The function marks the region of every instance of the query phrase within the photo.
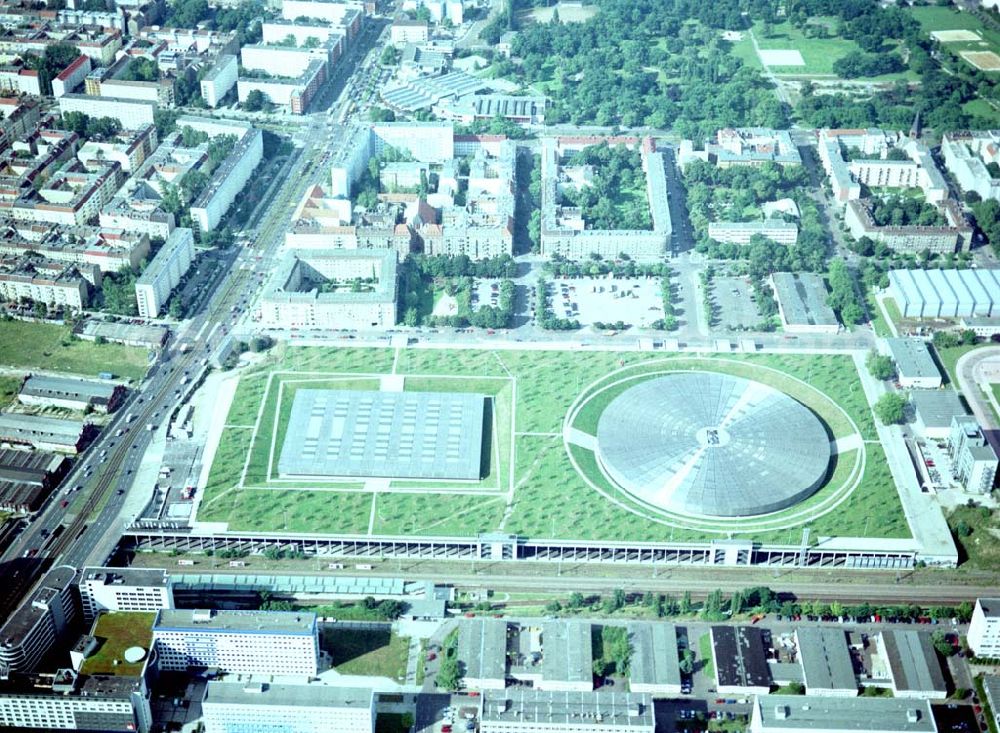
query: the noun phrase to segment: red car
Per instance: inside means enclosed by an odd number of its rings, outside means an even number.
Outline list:
[[[64,508],[68,507],[69,503],[69,500],[67,499],[63,499],[61,503],[61,507]]]

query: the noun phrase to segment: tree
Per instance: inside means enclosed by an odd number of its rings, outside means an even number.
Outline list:
[[[261,90],[254,90],[250,91],[242,105],[245,110],[250,112],[261,111],[267,109],[269,105],[269,101],[266,95]]]
[[[908,402],[906,395],[896,392],[888,392],[880,397],[874,406],[874,412],[881,422],[886,425],[901,424],[905,421],[906,409]]]
[[[949,639],[947,633],[941,630],[938,630],[933,633],[931,638],[935,649],[938,653],[945,657],[951,656],[957,651]]]
[[[695,657],[694,652],[688,648],[683,650],[680,656],[679,666],[681,674],[689,675],[693,673]]]
[[[578,609],[583,607],[584,603],[584,598],[582,594],[578,592],[575,592],[570,595],[568,602],[568,607],[572,609]]]
[[[877,379],[884,381],[893,378],[896,372],[894,362],[890,356],[882,355],[873,349],[869,353],[866,358],[866,366],[871,375]]]

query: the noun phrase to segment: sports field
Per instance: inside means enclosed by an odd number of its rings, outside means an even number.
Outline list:
[[[957,55],[968,63],[984,70],[993,71],[1000,70],[1000,61],[997,57],[1000,52],[1000,32],[988,27],[972,13],[960,11],[953,7],[921,6],[912,8],[911,12],[924,31],[938,40],[942,48]]]
[[[767,541],[797,541],[806,525],[814,536],[910,536],[875,433],[874,422],[849,356],[736,355],[716,358],[614,352],[346,349],[287,347],[269,363],[241,375],[197,516],[201,522],[227,522],[230,529],[386,535],[467,536],[494,530],[533,537],[577,539],[690,540],[724,536],[748,536]],[[606,484],[592,452],[567,437],[593,428],[601,406],[613,393],[604,382],[691,369],[723,372],[756,379],[789,393],[820,416],[840,448],[825,486],[804,502],[773,515],[719,522],[652,512]],[[294,390],[302,385],[355,389],[400,388],[412,391],[478,391],[490,396],[483,476],[479,482],[372,480],[306,482],[279,478],[274,469]]]

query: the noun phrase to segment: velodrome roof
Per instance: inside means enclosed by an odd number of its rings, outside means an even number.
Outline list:
[[[809,409],[788,396],[762,383],[716,372],[679,372],[636,383],[611,401],[599,420],[597,434],[599,461],[617,484],[646,503],[669,511],[706,516],[750,516],[779,510],[809,496],[825,479],[831,454],[830,439],[823,424]]]
[[[480,394],[432,392],[383,392],[375,391],[298,389],[295,395],[278,465],[282,476],[367,477],[476,480],[480,478],[485,397]]]

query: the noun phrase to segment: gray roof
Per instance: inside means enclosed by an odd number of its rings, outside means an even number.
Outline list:
[[[920,420],[926,427],[941,428],[947,428],[951,426],[953,418],[967,415],[968,413],[958,393],[949,389],[931,391],[921,390],[916,390],[910,393],[910,399]]]
[[[64,593],[76,576],[76,568],[63,565],[50,570],[39,583],[30,597],[17,608],[0,626],[0,648],[14,648],[23,643],[27,635],[39,623],[50,618],[48,608],[50,604],[59,605],[58,598]]]
[[[985,617],[990,618],[996,618],[1000,617],[1000,598],[978,598],[977,601],[981,608]]]
[[[597,432],[599,460],[619,486],[646,503],[669,511],[706,516],[749,516],[775,511],[797,502],[809,495],[824,482],[830,459],[830,441],[823,423],[807,408],[787,395],[761,383],[715,372],[680,372],[639,382],[612,400],[601,415]]]
[[[558,726],[562,729],[592,730],[597,719],[606,727],[617,726],[615,730],[652,730],[656,721],[650,694],[605,692],[546,692],[524,687],[519,687],[506,690],[484,691],[482,701],[482,721],[484,725],[499,723],[514,724],[525,727],[533,723],[543,726]]]
[[[506,676],[507,622],[501,619],[489,618],[478,618],[461,622],[458,643],[458,659],[464,666],[464,677],[482,680],[504,680]]]
[[[947,694],[947,687],[938,658],[929,633],[910,630],[887,630],[882,632],[882,638],[892,679],[896,690],[931,693],[936,692],[943,696]]]
[[[148,285],[155,284],[161,276],[163,268],[173,267],[172,261],[177,251],[183,247],[193,246],[193,229],[177,227],[170,234],[164,243],[136,281],[136,285]]]
[[[124,567],[88,567],[83,569],[80,582],[81,584],[87,581],[97,581],[104,585],[117,586],[144,586],[153,587],[169,585],[171,578],[165,569]]]
[[[833,311],[827,303],[828,294],[822,276],[810,273],[783,273],[773,273],[772,279],[776,295],[780,303],[786,323],[793,325],[836,325],[838,321]]]
[[[284,575],[233,573],[179,573],[171,572],[172,587],[182,590],[217,591],[250,590],[265,590],[277,593],[299,594],[380,596],[401,595],[405,593],[404,580],[397,578],[336,576],[332,575]]]
[[[289,476],[372,477],[476,480],[480,478],[485,397],[479,394],[434,392],[394,392],[299,389],[295,395],[279,461],[279,473]]]
[[[896,364],[898,374],[902,377],[919,378],[936,377],[941,378],[941,373],[930,353],[926,342],[918,338],[887,338],[886,343]]]
[[[682,683],[679,666],[676,628],[673,624],[640,622],[630,622],[627,628],[632,651],[629,666],[631,684],[665,685],[678,686]]]
[[[593,659],[591,633],[591,625],[587,622],[575,620],[564,620],[544,623],[542,630],[542,680],[547,681],[578,682],[593,680]]]
[[[111,383],[67,377],[60,377],[40,375],[32,375],[25,382],[21,390],[21,394],[43,397],[77,399],[82,401],[95,400],[110,401],[118,385]]]
[[[799,657],[802,665],[805,684],[808,690],[858,690],[858,684],[844,631],[835,628],[801,627],[795,630]]]
[[[986,698],[995,717],[1000,715],[1000,676],[993,674],[983,674],[982,681]]]
[[[158,613],[153,625],[154,632],[173,631],[196,631],[200,632],[276,634],[297,635],[314,635],[316,626],[316,613],[310,612],[247,611],[218,610],[162,609]]]
[[[762,724],[759,729],[762,733],[773,730],[809,730],[865,732],[936,733],[937,729],[929,701],[898,698],[882,698],[761,695],[756,698],[754,704],[758,709]]]
[[[274,270],[264,294],[264,299],[271,302],[290,303],[314,302],[324,304],[396,302],[396,288],[397,253],[391,249],[369,249],[347,250],[338,249],[320,250],[293,249],[287,249]],[[324,261],[368,259],[372,261],[372,271],[376,281],[372,290],[361,292],[341,291],[321,294],[318,289],[298,290],[289,286],[289,282],[296,282],[302,267],[323,270],[327,269]],[[312,262],[320,263],[320,268],[312,268]]]
[[[370,688],[336,686],[325,684],[304,684],[242,683],[210,681],[207,685],[202,705],[221,704],[238,704],[244,706],[289,706],[302,707],[368,709],[372,708],[374,691]]]
[[[85,424],[81,421],[61,419],[15,413],[0,413],[0,437],[7,438],[13,438],[30,441],[41,438],[48,442],[56,442],[68,445],[75,445],[79,439]]]

